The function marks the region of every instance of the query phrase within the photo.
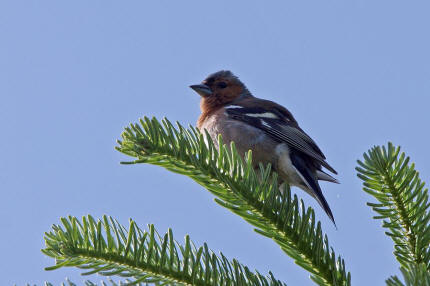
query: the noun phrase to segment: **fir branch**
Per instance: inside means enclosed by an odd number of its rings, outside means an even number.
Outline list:
[[[185,129],[179,123],[177,129],[165,118],[161,124],[155,118],[151,120],[145,117],[139,124],[131,124],[122,135],[122,141],[118,141],[117,150],[137,159],[123,164],[147,163],[161,166],[171,171],[188,176],[206,188],[217,197],[215,201],[243,218],[255,227],[257,232],[274,240],[286,254],[293,258],[296,263],[311,273],[311,279],[319,285],[350,285],[351,281],[350,272],[346,273],[344,260],[340,257],[336,257],[335,252],[329,245],[327,236],[322,233],[321,224],[315,221],[314,210],[305,207],[302,200],[299,201],[296,195],[292,198],[288,187],[283,193],[279,193],[276,173],[272,173],[269,166],[260,166],[259,172],[254,171],[250,151],[244,162],[232,143],[231,149],[224,146],[220,137],[218,152],[208,133],[204,135],[192,127]]]
[[[101,282],[100,280],[100,284],[90,281],[92,280],[87,280],[83,281],[83,285],[86,286],[126,286],[131,284],[136,286],[148,286],[148,283],[142,283],[132,284],[133,283],[134,282],[129,279],[124,279],[126,280],[116,282],[110,278],[109,278],[107,282],[102,280]],[[60,286],[78,286],[78,285],[70,280],[71,279],[65,278],[66,281],[61,283]],[[44,286],[53,286],[55,285],[50,282],[46,282],[45,281]],[[26,286],[38,286],[35,284],[31,284],[27,283]],[[157,285],[162,285],[160,284],[154,284]]]
[[[428,223],[430,219],[428,195],[428,190],[424,188],[425,183],[420,180],[418,172],[414,168],[414,164],[409,164],[410,159],[402,152],[399,156],[400,151],[400,147],[394,147],[392,143],[388,143],[388,147],[382,147],[376,146],[363,155],[364,161],[358,161],[359,167],[356,168],[358,177],[363,180],[363,190],[375,197],[380,203],[368,203],[378,215],[373,218],[383,220],[383,227],[389,230],[385,233],[393,239],[395,246],[394,254],[403,268],[411,270],[411,264],[415,267],[424,264],[429,271],[430,253],[429,249],[430,241],[430,228]]]
[[[110,217],[104,216],[102,220],[97,221],[90,216],[82,218],[82,222],[72,216],[61,219],[63,226],[54,225],[51,232],[45,234],[46,248],[41,252],[56,259],[56,265],[45,269],[52,270],[62,267],[72,266],[87,270],[83,275],[88,275],[96,273],[106,276],[117,276],[135,278],[126,285],[141,285],[141,283],[149,283],[157,285],[266,285],[282,286],[286,284],[275,279],[271,273],[266,278],[258,272],[254,273],[234,259],[230,261],[221,253],[219,257],[209,250],[206,244],[200,247],[196,247],[189,237],[185,236],[185,244],[181,245],[176,242],[170,229],[163,237],[158,234],[153,225],[149,225],[149,231],[143,231],[131,219],[128,230]]]
[[[112,280],[112,279],[108,279],[109,282],[101,281],[100,284],[95,283],[89,280],[84,281],[84,285],[87,286],[125,286],[129,283],[131,282],[131,281],[127,279],[124,281],[119,281],[118,283]],[[77,284],[66,278],[66,282],[61,283],[60,285],[63,286],[77,286]],[[55,285],[49,282],[45,282],[44,285],[47,286],[53,286]],[[138,283],[140,284],[136,284],[136,286],[143,286],[148,284]],[[27,286],[30,286],[30,284],[27,284]],[[34,285],[32,286],[37,286],[35,285]]]
[[[403,283],[397,276],[393,276],[389,278],[386,282],[387,286],[430,286],[430,274],[428,270],[426,265],[422,263],[418,265],[410,265],[406,268],[401,267],[400,269],[402,273],[403,278],[405,282]]]

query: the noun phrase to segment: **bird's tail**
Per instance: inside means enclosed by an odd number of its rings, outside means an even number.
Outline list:
[[[339,184],[339,181],[336,179],[332,177],[332,176],[321,170],[317,170],[316,172],[317,178],[318,180],[322,180]]]
[[[304,182],[304,183],[308,188],[311,194],[317,201],[329,217],[336,227],[335,221],[331,210],[325,198],[322,193],[322,191],[318,183],[318,177],[315,176],[310,168],[306,164],[303,159],[296,155],[292,153],[290,155],[291,161],[297,172]],[[332,176],[326,175],[330,177]],[[335,180],[334,178],[331,179]]]

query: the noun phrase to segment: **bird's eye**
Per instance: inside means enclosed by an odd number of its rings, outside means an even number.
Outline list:
[[[220,82],[216,85],[220,88],[226,88],[227,86],[228,85],[224,82]]]

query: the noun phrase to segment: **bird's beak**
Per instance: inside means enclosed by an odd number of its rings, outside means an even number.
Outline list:
[[[191,85],[190,88],[197,92],[200,96],[205,97],[206,97],[212,94],[212,91],[209,86],[208,86],[204,84],[199,84],[195,85]]]

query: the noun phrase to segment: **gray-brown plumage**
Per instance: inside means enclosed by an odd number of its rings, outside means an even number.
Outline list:
[[[300,187],[316,199],[334,223],[334,218],[329,206],[322,193],[318,180],[324,180],[337,183],[337,180],[322,170],[322,166],[333,173],[337,174],[335,170],[327,163],[324,155],[313,140],[302,130],[290,112],[285,108],[274,102],[257,98],[252,95],[241,81],[229,71],[221,71],[208,76],[201,84],[189,86],[201,95],[201,113],[197,124],[200,130],[206,129],[213,140],[217,141],[218,134],[221,134],[225,144],[234,141],[239,154],[245,154],[248,150],[252,150],[253,161],[257,166],[260,162],[264,164],[270,163],[277,172],[282,180],[290,185]]]

